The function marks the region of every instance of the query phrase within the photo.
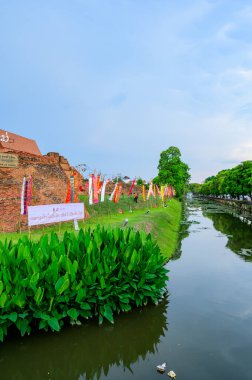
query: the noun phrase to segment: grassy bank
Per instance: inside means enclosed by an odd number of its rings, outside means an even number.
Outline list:
[[[136,209],[132,201],[126,199],[116,206],[111,202],[87,207],[91,217],[83,222],[79,222],[80,228],[84,228],[89,227],[93,228],[99,224],[105,227],[121,227],[125,219],[129,219],[127,226],[132,227],[136,230],[143,230],[151,235],[156,239],[163,254],[167,261],[175,251],[178,239],[178,232],[180,227],[181,211],[181,203],[175,199],[169,201],[166,208],[152,206],[158,206],[152,200],[152,203],[139,203]],[[73,230],[73,223],[63,223],[62,225],[58,224],[53,225],[40,229],[31,231],[31,240],[37,240],[43,235],[52,231],[63,237],[64,232]],[[7,234],[0,234],[0,241],[7,239],[17,242],[20,237],[20,233],[9,233]],[[21,236],[29,234],[26,232],[22,232]],[[118,213],[119,209],[123,210],[122,214]],[[132,212],[129,211],[131,208]]]
[[[181,203],[173,198],[168,204],[166,208],[161,208],[161,207],[149,209],[149,213],[145,210],[138,209],[133,211],[132,213],[126,212],[123,214],[116,214],[109,216],[102,216],[94,218],[91,218],[84,223],[91,227],[93,227],[98,224],[105,226],[118,227],[122,226],[124,220],[127,218],[128,222],[127,226],[132,227],[136,230],[143,230],[148,233],[149,233],[156,239],[161,250],[166,259],[170,258],[176,249],[178,238],[178,234],[180,226],[181,214]]]

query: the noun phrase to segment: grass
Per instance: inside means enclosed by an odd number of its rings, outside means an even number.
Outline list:
[[[99,224],[106,227],[122,227],[124,220],[128,219],[127,227],[131,227],[135,230],[144,230],[155,238],[166,260],[170,258],[176,249],[178,241],[178,234],[180,226],[182,207],[180,202],[175,199],[169,201],[166,208],[161,207],[156,201],[152,200],[146,204],[140,199],[139,205],[134,205],[133,201],[127,197],[118,204],[114,204],[108,201],[104,203],[87,207],[91,217],[83,222],[79,221],[79,228],[94,227]],[[73,223],[56,224],[48,226],[44,228],[31,231],[31,239],[37,240],[44,234],[53,231],[57,232],[59,236],[63,236],[65,231],[73,230]],[[11,239],[15,242],[20,238],[20,235],[28,235],[28,231],[20,233],[5,233],[0,234],[0,240]],[[117,211],[123,210],[122,215]],[[138,208],[132,208],[136,206]],[[132,212],[129,211],[131,208]]]

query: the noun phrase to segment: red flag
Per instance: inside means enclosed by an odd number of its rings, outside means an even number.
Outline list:
[[[128,195],[131,195],[136,181],[135,178],[132,182]]]
[[[71,199],[71,189],[70,184],[69,182],[68,186],[66,198],[65,203],[70,203]]]

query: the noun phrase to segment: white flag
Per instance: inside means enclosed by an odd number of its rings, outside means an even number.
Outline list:
[[[109,198],[110,201],[112,201],[117,187],[118,183],[117,181],[114,188],[114,189],[112,193]]]
[[[24,196],[25,190],[26,176],[25,178],[24,176],[22,185],[21,198],[21,215],[24,215]]]
[[[91,175],[89,178],[89,204],[92,205],[93,203],[93,190],[92,181],[93,183],[92,179],[93,179]]]
[[[108,182],[108,180],[104,180],[101,191],[101,202],[104,202],[105,196],[105,192],[106,186]]]

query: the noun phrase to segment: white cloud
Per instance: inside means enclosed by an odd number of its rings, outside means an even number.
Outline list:
[[[217,41],[224,42],[230,42],[234,39],[230,36],[230,32],[234,31],[237,29],[237,25],[234,23],[226,23],[228,24],[224,24],[217,32],[216,37]]]
[[[237,67],[239,68],[232,69],[227,72],[227,74],[235,77],[238,77],[238,79],[243,79],[247,81],[252,81],[252,69],[250,69],[243,67]]]
[[[232,159],[239,161],[252,160],[252,139],[251,141],[244,143],[241,145],[233,149],[233,150],[230,155]]]

